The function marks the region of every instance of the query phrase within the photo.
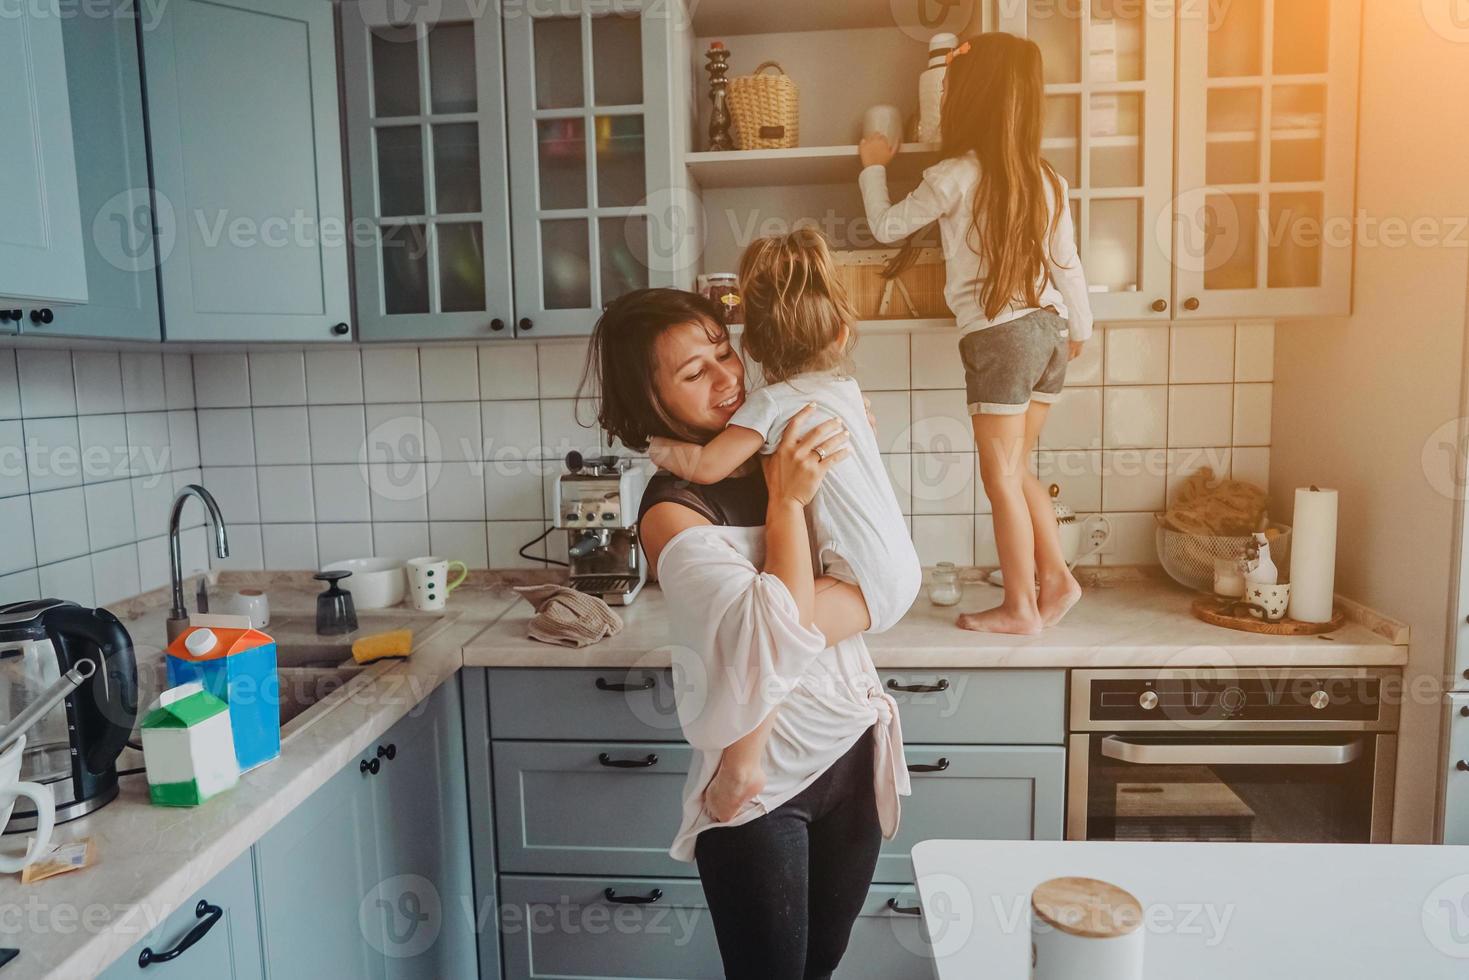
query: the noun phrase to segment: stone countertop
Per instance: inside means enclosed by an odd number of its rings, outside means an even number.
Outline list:
[[[1107,573],[1085,572],[1083,598],[1060,625],[1029,637],[973,633],[954,626],[956,613],[998,605],[1002,590],[979,581],[965,584],[962,602],[956,607],[934,607],[923,594],[900,624],[886,633],[865,637],[874,663],[880,669],[937,668],[1042,668],[1228,666],[1401,666],[1407,659],[1407,629],[1347,602],[1350,619],[1342,628],[1322,637],[1278,637],[1216,627],[1193,618],[1189,606],[1196,596],[1160,574],[1130,569]],[[494,667],[666,667],[670,662],[664,596],[651,584],[628,607],[618,608],[625,628],[617,635],[582,650],[550,646],[526,637],[530,606],[517,605],[464,647],[464,665]]]
[[[17,874],[0,875],[0,945],[20,948],[20,955],[2,969],[5,980],[93,976],[108,966],[259,839],[462,666],[461,646],[519,600],[501,587],[471,584],[454,592],[444,617],[408,612],[434,625],[435,631],[406,658],[370,665],[284,729],[281,757],[242,775],[237,786],[196,808],[168,808],[149,804],[145,775],[122,776],[120,796],[91,815],[57,827],[53,842],[93,837],[97,864],[25,886]],[[113,607],[134,639],[143,695],[161,657],[167,611],[155,598]],[[299,577],[226,575],[221,592],[248,584],[266,586],[271,601],[273,625],[283,619],[314,616],[316,588],[303,585]],[[141,766],[141,754],[127,750],[118,768]],[[16,849],[16,838],[5,838],[9,848]],[[364,631],[372,620],[362,615]]]

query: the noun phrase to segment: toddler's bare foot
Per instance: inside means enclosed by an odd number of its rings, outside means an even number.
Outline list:
[[[1036,609],[1018,611],[1002,605],[978,612],[961,614],[957,619],[957,625],[964,629],[983,632],[1024,635],[1032,635],[1040,632],[1045,624]]]
[[[756,797],[763,790],[767,777],[759,765],[747,770],[721,764],[704,793],[704,809],[719,822],[726,822],[738,814],[745,804]]]
[[[1038,608],[1044,627],[1056,626],[1082,596],[1082,589],[1068,569],[1062,577],[1041,581],[1038,602]]]

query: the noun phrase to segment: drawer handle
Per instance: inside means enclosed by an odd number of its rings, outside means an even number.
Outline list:
[[[897,898],[889,898],[885,906],[891,911],[898,914],[917,916],[921,915],[921,905],[905,906],[899,904]]]
[[[609,887],[603,890],[606,901],[617,904],[642,905],[655,903],[661,899],[663,893],[661,889],[655,888],[646,896],[629,895],[625,896],[618,896],[612,888]]]
[[[946,771],[950,764],[949,760],[945,757],[941,757],[936,764],[911,764],[906,767],[910,773],[918,773],[939,772]]]
[[[941,692],[948,689],[949,683],[946,678],[942,678],[934,685],[915,684],[909,685],[903,685],[892,679],[887,680],[887,687],[893,691],[907,693],[932,693]]]
[[[145,947],[138,956],[139,968],[145,968],[153,963],[170,961],[181,955],[200,940],[219,920],[223,914],[222,907],[210,904],[204,900],[200,900],[196,907],[195,914],[201,920],[190,931],[173,949],[159,953],[154,953],[151,947]]]
[[[599,753],[598,760],[602,766],[621,768],[644,768],[656,765],[658,761],[658,755],[650,753],[643,760],[624,760],[612,759],[607,752]]]
[[[1456,764],[1456,769],[1461,772],[1469,772],[1469,761],[1460,759]]]
[[[657,686],[654,677],[645,677],[643,681],[637,684],[617,683],[610,683],[604,678],[599,676],[596,680],[595,685],[597,689],[602,691],[619,692],[650,690]]]

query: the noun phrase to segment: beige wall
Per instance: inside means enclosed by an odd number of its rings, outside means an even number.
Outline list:
[[[1276,334],[1271,493],[1273,510],[1289,514],[1295,487],[1313,482],[1340,488],[1338,590],[1411,624],[1410,675],[1443,676],[1452,580],[1454,501],[1431,485],[1420,458],[1425,443],[1438,427],[1460,415],[1460,392],[1464,369],[1469,258],[1462,231],[1446,218],[1469,215],[1469,127],[1465,123],[1463,95],[1469,91],[1469,29],[1447,39],[1427,22],[1419,2],[1365,0],[1357,208],[1370,219],[1440,219],[1438,230],[1457,233],[1456,244],[1390,246],[1359,231],[1352,317],[1280,324]],[[1400,746],[1395,837],[1402,843],[1434,840],[1440,708],[1427,697],[1405,705]]]

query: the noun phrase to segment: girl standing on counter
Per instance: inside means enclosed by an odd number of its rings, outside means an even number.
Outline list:
[[[990,500],[1005,594],[999,607],[959,616],[958,626],[980,631],[1030,635],[1060,621],[1082,594],[1065,561],[1050,497],[1025,462],[1063,385],[1068,362],[1079,355],[1093,328],[1087,287],[1076,248],[1065,181],[1040,155],[1044,90],[1040,48],[1034,42],[996,31],[964,42],[950,54],[941,113],[941,161],[926,170],[919,188],[896,205],[889,202],[885,167],[897,151],[879,134],[862,140],[860,185],[869,222],[878,241],[892,244],[938,221],[948,271],[944,295],[959,327],[959,353],[965,368],[967,395],[983,484]]]

